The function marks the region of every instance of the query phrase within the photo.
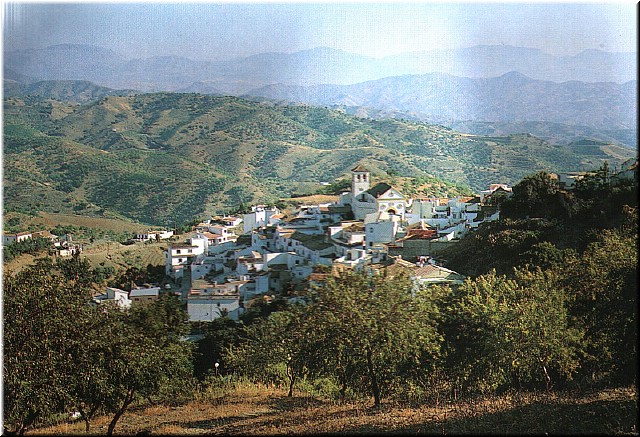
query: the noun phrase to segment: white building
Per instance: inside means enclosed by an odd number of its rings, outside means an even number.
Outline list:
[[[32,234],[28,232],[21,232],[17,233],[3,233],[3,245],[7,245],[15,242],[19,242],[27,240],[32,238]]]
[[[149,231],[144,233],[140,233],[136,234],[136,240],[138,241],[161,240],[170,238],[174,235],[174,231],[170,230],[165,230],[161,231]]]
[[[165,253],[166,253],[166,260],[165,273],[175,279],[182,277],[182,273],[184,266],[193,262],[197,256],[204,254],[204,245],[200,244],[199,245],[185,244],[169,245]],[[196,240],[201,243],[201,240]]]
[[[385,183],[379,183],[370,188],[370,173],[364,166],[359,165],[352,170],[352,189],[351,193],[346,193],[341,196],[340,203],[350,205],[356,220],[364,220],[368,215],[380,212],[385,212],[390,215],[399,215],[404,221],[406,209],[411,205],[401,192],[390,185]]]
[[[268,208],[264,205],[260,205],[256,206],[252,206],[252,212],[243,216],[243,229],[244,233],[248,233],[260,227],[276,224],[282,217],[279,210],[276,207]]]
[[[219,284],[215,282],[211,283],[201,280],[199,281],[194,281],[186,299],[187,307],[187,311],[190,321],[204,321],[209,322],[221,317],[227,316],[233,320],[238,320],[241,313],[240,300],[240,289],[250,281],[241,281],[227,282]]]
[[[127,291],[112,287],[107,287],[105,293],[93,297],[92,302],[93,305],[96,306],[106,302],[113,302],[117,307],[122,308],[129,308],[132,302],[129,297],[129,293]]]

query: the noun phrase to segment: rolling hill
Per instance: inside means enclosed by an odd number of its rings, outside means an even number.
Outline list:
[[[406,177],[435,177],[477,190],[484,189],[492,182],[516,183],[522,176],[543,169],[553,171],[590,169],[607,160],[613,165],[633,156],[633,151],[616,145],[595,143],[589,146],[553,145],[527,134],[504,136],[476,136],[458,133],[441,126],[398,120],[378,120],[357,118],[339,111],[301,105],[283,106],[231,97],[218,97],[193,94],[155,93],[126,96],[108,96],[81,105],[69,103],[11,98],[5,100],[4,203],[6,211],[32,212],[38,210],[122,216],[144,223],[164,225],[169,222],[187,222],[201,215],[256,202],[273,202],[282,197],[313,192],[324,183],[346,176],[357,163],[368,167],[376,178],[388,178],[390,174]]]

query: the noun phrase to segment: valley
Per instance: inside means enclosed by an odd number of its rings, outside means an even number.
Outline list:
[[[239,98],[175,93],[154,93],[104,97],[84,103],[29,97],[10,97],[4,101],[5,211],[34,215],[38,211],[131,219],[141,223],[164,226],[174,222],[186,223],[200,216],[234,210],[248,204],[277,202],[281,198],[315,193],[325,184],[348,176],[349,170],[359,164],[367,166],[375,177],[435,178],[452,193],[484,189],[491,183],[514,183],[524,176],[543,169],[551,171],[577,171],[597,167],[606,160],[614,167],[635,155],[633,151],[620,145],[600,141],[559,145],[549,143],[529,134],[486,136],[463,134],[443,126],[399,119],[373,119],[356,117],[337,110],[303,105],[278,105]]]

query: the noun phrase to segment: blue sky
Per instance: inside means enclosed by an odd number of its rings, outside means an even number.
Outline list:
[[[195,59],[224,59],[266,52],[291,52],[324,46],[375,57],[414,51],[469,47],[481,44],[501,44],[538,48],[553,55],[572,55],[586,49],[598,49],[610,51],[635,51],[637,39],[637,10],[634,2],[608,3],[456,3],[397,2],[297,3],[166,3],[96,3],[90,2],[71,4],[51,3],[11,2],[4,4],[3,35],[5,51],[66,43],[99,45],[131,58],[161,55],[179,55]]]

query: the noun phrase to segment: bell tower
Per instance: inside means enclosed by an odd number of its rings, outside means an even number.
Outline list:
[[[357,165],[356,167],[352,169],[352,193],[353,197],[354,197],[370,188],[370,172],[365,168],[361,165]]]

